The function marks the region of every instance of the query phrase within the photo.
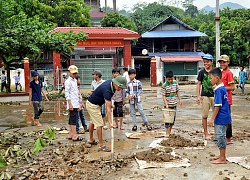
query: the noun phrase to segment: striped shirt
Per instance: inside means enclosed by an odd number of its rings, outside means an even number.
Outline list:
[[[166,97],[167,101],[169,107],[172,107],[177,106],[177,93],[180,89],[179,90],[179,86],[176,80],[173,80],[172,84],[170,84],[170,83],[166,81],[163,85],[160,92],[161,94],[162,95]]]
[[[130,100],[130,102],[129,100],[130,104],[135,104],[139,102],[141,102],[140,94],[142,93],[142,83],[138,80],[134,79],[134,80],[128,82],[127,85],[126,93],[126,97],[128,97],[128,95],[133,95],[134,93],[135,97],[135,98]]]

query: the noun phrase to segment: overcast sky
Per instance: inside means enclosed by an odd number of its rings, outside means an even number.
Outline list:
[[[131,7],[135,4],[139,2],[148,2],[146,3],[158,2],[158,0],[117,0],[117,7],[120,9],[122,9],[124,5]],[[194,5],[198,7],[198,9],[202,9],[204,6],[208,5],[212,7],[215,7],[216,5],[216,0],[211,0],[204,2],[204,0],[194,0]],[[250,8],[250,4],[249,0],[219,0],[220,5],[221,4],[225,2],[230,2],[237,3],[247,8]],[[108,1],[108,5],[112,7],[112,0],[106,0]],[[105,6],[104,5],[105,0],[101,0],[101,6]],[[170,2],[174,0],[166,0],[166,2]]]

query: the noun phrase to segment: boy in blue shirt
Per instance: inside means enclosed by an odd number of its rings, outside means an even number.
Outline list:
[[[221,79],[222,77],[222,73],[220,69],[219,68],[215,68],[210,71],[209,74],[212,85],[216,85],[214,95],[214,109],[213,114],[211,118],[208,122],[208,125],[213,126],[211,125],[215,124],[217,143],[217,145],[220,151],[220,155],[213,158],[215,160],[210,163],[215,164],[226,164],[226,141],[225,137],[227,128],[227,125],[231,123],[231,116],[229,108],[228,101],[227,91]]]
[[[39,81],[38,74],[36,71],[31,72],[33,79],[30,83],[29,100],[29,105],[33,105],[34,109],[34,124],[37,126],[41,126],[43,125],[39,122],[39,118],[42,113],[44,109],[42,102],[42,93],[48,102],[49,100],[45,93],[42,89],[42,83],[40,79]]]
[[[244,67],[242,66],[240,66],[239,77],[239,85],[238,83],[237,88],[240,87],[242,92],[243,95],[244,93],[244,88],[247,76],[247,74],[244,70]]]

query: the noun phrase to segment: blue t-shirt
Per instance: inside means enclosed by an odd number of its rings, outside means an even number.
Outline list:
[[[214,95],[214,106],[216,107],[220,106],[219,112],[218,113],[215,119],[214,123],[217,125],[225,125],[230,124],[232,120],[231,121],[231,116],[229,108],[227,92],[225,86],[222,84],[216,87]]]
[[[32,90],[32,94],[31,101],[42,101],[42,96],[41,92],[42,88],[42,82],[41,80],[37,80],[39,81],[38,85],[35,81],[36,80],[34,80],[30,82],[30,87]]]
[[[240,71],[239,74],[239,82],[246,82],[246,79],[247,75],[245,71]]]
[[[111,85],[112,80],[108,80],[104,82],[96,88],[94,92],[92,93],[88,99],[89,102],[93,104],[101,106],[102,105],[105,103],[105,100],[111,101],[111,99],[113,95],[115,90],[113,88],[112,83]]]

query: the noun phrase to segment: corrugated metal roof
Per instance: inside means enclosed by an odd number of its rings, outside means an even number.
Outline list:
[[[161,56],[161,60],[164,62],[195,62],[202,61],[202,57],[200,56]]]
[[[151,57],[157,56],[161,57],[166,56],[197,56],[201,57],[205,55],[204,54],[203,52],[159,52],[155,53],[149,53],[147,54]]]
[[[168,21],[171,20],[172,20],[177,24],[179,24],[190,30],[195,30],[188,25],[172,15],[170,16],[155,26],[148,31],[153,31],[154,29],[162,24],[163,24]]]
[[[147,32],[141,35],[142,38],[165,38],[188,37],[198,37],[207,36],[207,35],[201,32],[192,30],[165,30],[161,31],[153,31]]]

